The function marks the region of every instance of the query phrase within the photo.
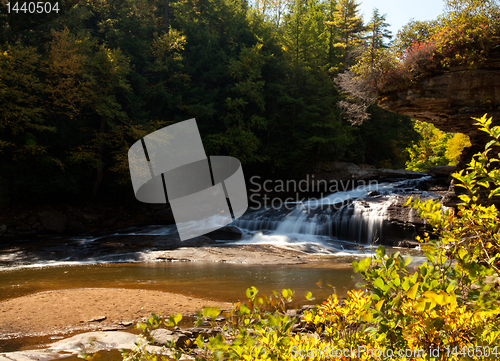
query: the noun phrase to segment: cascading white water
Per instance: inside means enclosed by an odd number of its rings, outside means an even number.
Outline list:
[[[332,227],[334,230],[334,236],[348,240],[352,240],[357,241],[363,244],[370,244],[383,237],[383,226],[386,219],[386,212],[391,203],[389,199],[385,199],[380,203],[371,201],[371,202],[359,200],[354,202],[349,206],[343,208],[332,217]]]
[[[254,212],[250,212],[231,224],[250,232],[254,236],[246,242],[266,243],[282,243],[287,241],[296,244],[313,240],[329,247],[337,249],[334,241],[348,241],[363,245],[369,245],[384,238],[384,231],[387,210],[391,206],[393,194],[402,193],[411,193],[418,182],[430,177],[425,177],[418,180],[408,180],[392,183],[373,184],[358,187],[354,190],[337,192],[321,199],[294,204],[289,204],[279,209],[264,208]],[[341,244],[340,248],[345,249]]]

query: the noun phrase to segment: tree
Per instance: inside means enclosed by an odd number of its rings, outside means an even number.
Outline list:
[[[292,57],[296,69],[303,67],[317,68],[326,66],[328,62],[327,54],[328,50],[328,30],[325,24],[328,18],[324,4],[317,0],[295,0],[290,3],[290,11],[285,17],[283,26],[284,28],[283,40],[287,55]]]
[[[411,48],[414,43],[421,43],[427,41],[436,33],[439,26],[439,21],[435,20],[429,21],[418,21],[411,19],[408,24],[404,25],[398,32],[394,43],[395,49],[402,55],[406,50]]]
[[[500,3],[496,0],[445,0],[445,13],[441,18],[444,24],[451,23],[452,25],[454,21],[459,20],[469,22],[483,22],[487,20],[497,22],[500,20],[498,17],[500,13]]]
[[[378,9],[374,7],[372,16],[365,28],[366,32],[365,40],[369,49],[372,53],[378,49],[388,48],[388,43],[387,45],[386,40],[390,40],[392,38],[392,34],[390,30],[388,30],[389,24],[385,22],[386,18],[386,14],[382,15],[380,14]]]
[[[406,168],[415,171],[427,171],[430,167],[437,166],[450,165],[450,159],[448,158],[450,141],[454,138],[452,133],[446,133],[438,129],[429,123],[414,120],[414,126],[420,135],[421,139],[417,142],[409,149],[410,155],[410,160],[406,163]]]
[[[52,41],[49,47],[48,58],[44,69],[48,83],[48,91],[55,118],[59,125],[60,131],[78,134],[77,139],[62,140],[68,147],[68,162],[87,165],[96,171],[96,176],[91,195],[91,199],[95,198],[103,178],[106,165],[105,155],[114,142],[123,137],[120,126],[127,119],[127,115],[123,110],[117,99],[117,93],[121,91],[126,92],[130,87],[125,77],[129,71],[128,59],[124,57],[120,50],[112,50],[98,44],[88,36],[82,35],[72,35],[68,30],[60,32],[54,32]]]
[[[349,61],[353,58],[348,56],[361,42],[361,38],[363,30],[363,22],[358,10],[359,4],[354,0],[339,0],[336,6],[336,11],[334,14],[334,20],[326,22],[327,25],[336,27],[339,32],[339,38],[335,46],[341,49],[342,56],[341,65],[342,69],[347,69],[349,65]]]
[[[380,15],[377,8],[375,8],[371,19],[365,28],[364,42],[360,48],[359,54],[357,58],[357,63],[351,68],[354,72],[367,75],[363,80],[368,86],[370,96],[377,90],[381,74],[385,70],[386,64],[391,63],[387,59],[389,54],[387,40],[392,38],[391,32],[388,30],[389,24],[385,22],[385,15]],[[370,98],[374,100],[373,95],[366,98]]]
[[[456,165],[459,163],[462,152],[466,147],[470,147],[471,145],[470,139],[467,135],[460,133],[454,133],[452,137],[448,140],[447,145],[447,149],[445,155],[448,160],[450,165]]]
[[[265,159],[258,134],[266,129],[267,122],[263,114],[265,110],[264,91],[264,81],[262,81],[261,69],[265,60],[261,52],[262,44],[258,44],[250,48],[243,48],[238,59],[232,59],[229,69],[234,80],[234,84],[230,86],[226,102],[227,110],[224,118],[225,132],[210,136],[211,150],[216,154],[220,154],[221,149],[224,149],[226,154],[236,157],[243,163],[259,162]]]
[[[282,22],[284,14],[286,13],[288,4],[286,0],[259,0],[254,3],[254,8],[259,15],[266,21],[268,21],[274,24],[275,28],[279,28]]]
[[[44,102],[46,94],[40,70],[41,60],[35,48],[18,45],[13,45],[0,48],[0,182],[6,186],[7,191],[0,191],[2,200],[22,198],[24,194],[32,194],[33,188],[37,188],[48,192],[44,176],[61,169],[63,165],[60,160],[50,152],[47,145],[44,141],[47,134],[53,134],[58,130],[49,120]],[[33,186],[33,180],[41,178],[37,184]]]

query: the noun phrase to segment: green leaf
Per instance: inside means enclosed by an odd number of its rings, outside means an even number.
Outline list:
[[[222,311],[220,310],[216,307],[204,307],[202,311],[202,313],[203,317],[207,317],[214,319],[221,314]]]
[[[411,299],[415,299],[416,295],[416,294],[418,290],[419,283],[417,282],[418,283],[414,284],[408,292],[407,297]]]
[[[253,299],[258,292],[257,288],[253,286],[246,290],[246,295],[248,299]]]
[[[378,278],[373,282],[374,286],[378,288],[378,289],[382,289],[382,291],[385,287],[385,284],[382,278],[378,277],[380,278]]]
[[[406,258],[404,262],[403,267],[407,267],[412,261],[412,259],[413,258],[410,257]]]
[[[461,247],[458,251],[458,254],[460,259],[464,259],[468,254],[467,250],[462,248]]]
[[[250,313],[250,309],[245,304],[241,304],[240,307],[240,312],[243,314],[248,314]]]
[[[405,277],[405,279],[402,284],[402,287],[404,291],[408,291],[410,288],[410,282],[408,277]]]
[[[354,271],[358,273],[364,271],[369,267],[371,263],[371,259],[368,257],[363,259],[358,262],[354,261],[353,263]]]
[[[376,251],[377,255],[379,255],[380,258],[383,258],[385,256],[386,252],[385,247],[381,246],[379,246]]]
[[[199,334],[195,341],[196,344],[200,350],[202,350],[204,345],[203,343],[203,339],[201,335],[202,334]]]
[[[181,321],[183,317],[182,314],[178,313],[173,319],[176,326],[180,321]]]

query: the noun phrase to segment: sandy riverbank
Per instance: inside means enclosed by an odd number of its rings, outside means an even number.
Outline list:
[[[146,290],[107,288],[84,288],[41,292],[0,302],[0,338],[68,332],[77,329],[104,329],[134,322],[148,316],[153,312],[167,315],[171,313],[192,314],[206,306],[217,307],[224,309],[229,309],[232,305],[228,303],[206,300],[165,292]]]

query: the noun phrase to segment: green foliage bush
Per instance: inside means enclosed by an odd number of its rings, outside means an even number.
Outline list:
[[[410,160],[406,162],[406,169],[424,172],[430,168],[436,166],[457,165],[461,154],[464,148],[471,145],[469,137],[460,133],[448,133],[441,131],[430,123],[422,122],[417,120],[413,120],[414,129],[418,132],[421,138],[410,147],[408,149]]]
[[[225,322],[214,321],[222,312],[216,309],[206,309],[198,315],[198,322],[209,320],[212,327],[217,326],[221,330],[217,336],[204,339],[200,336],[196,341],[197,350],[179,350],[172,346],[178,359],[184,353],[192,353],[199,360],[378,360],[396,358],[409,361],[438,360],[496,360],[500,351],[500,312],[498,301],[500,297],[500,220],[496,206],[486,203],[500,194],[500,170],[491,167],[500,160],[488,156],[493,147],[500,146],[500,126],[491,127],[491,120],[483,116],[476,123],[493,138],[483,153],[476,154],[466,170],[453,175],[469,193],[460,196],[462,201],[456,212],[443,208],[437,201],[408,200],[407,205],[416,208],[434,229],[434,237],[428,234],[419,239],[427,260],[419,266],[411,266],[411,259],[402,257],[400,253],[388,254],[381,245],[373,256],[353,263],[354,269],[365,281],[363,290],[349,291],[346,299],[341,301],[334,294],[320,305],[304,312],[300,320],[289,315],[286,311],[294,293],[289,289],[270,297],[259,297],[255,286],[247,290],[247,303],[238,303],[228,312],[224,313]],[[146,351],[136,353],[134,360],[151,359],[151,354]],[[347,356],[338,354],[338,350],[349,350]]]

